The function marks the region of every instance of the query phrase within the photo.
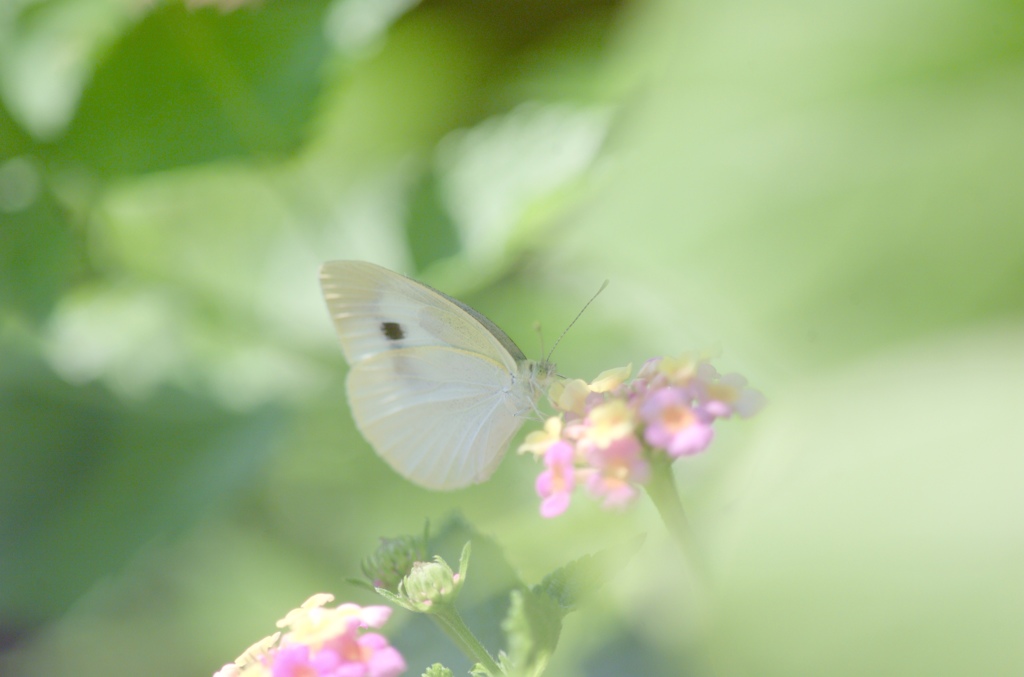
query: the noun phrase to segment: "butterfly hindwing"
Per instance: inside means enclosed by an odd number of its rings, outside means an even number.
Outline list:
[[[509,390],[512,380],[501,365],[473,352],[441,347],[421,347],[412,349],[398,349],[372,355],[355,364],[350,372],[347,384],[353,415],[360,430],[385,460],[401,474],[423,486],[436,489],[453,489],[486,479],[498,464],[510,439],[522,424],[522,414],[531,404]]]

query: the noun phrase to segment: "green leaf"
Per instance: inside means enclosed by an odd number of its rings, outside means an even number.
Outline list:
[[[613,575],[622,569],[633,555],[638,551],[645,539],[645,535],[640,535],[627,542],[580,558],[558,569],[547,576],[532,590],[535,594],[548,598],[554,602],[562,615],[575,610],[581,601],[604,585]]]
[[[45,178],[38,163],[26,154],[0,163],[0,307],[38,324],[47,318],[53,308],[71,285],[72,279],[82,266],[80,244],[63,210],[45,186]]]
[[[428,552],[433,555],[438,555],[450,562],[459,561],[461,568],[467,542],[471,544],[474,567],[473,583],[460,597],[460,605],[464,602],[470,605],[479,604],[481,600],[499,597],[503,603],[509,591],[525,586],[509,561],[500,545],[493,539],[479,532],[460,515],[454,514],[448,518],[428,540]]]
[[[405,225],[405,234],[415,270],[422,271],[435,262],[458,254],[462,248],[457,228],[443,200],[437,175],[429,170],[421,177],[411,193]]]
[[[0,446],[5,470],[0,474],[0,552],[4,552],[4,566],[0,568],[0,615],[30,627],[65,611],[75,599],[130,560],[142,546],[159,535],[175,534],[193,525],[254,476],[277,443],[287,418],[275,407],[238,415],[213,407],[207,400],[168,390],[145,402],[124,403],[97,386],[72,387],[56,378],[29,355],[0,344],[15,359],[14,366],[0,365]]]
[[[513,668],[510,674],[526,677],[542,674],[557,644],[560,634],[563,611],[551,597],[540,595],[524,589],[513,591],[510,596],[511,603],[508,614],[502,626],[506,634],[509,651],[509,662]]]
[[[153,171],[209,161],[225,157],[279,155],[293,151],[305,137],[305,124],[320,88],[323,61],[328,49],[321,21],[326,1],[303,3],[265,3],[258,12],[242,11],[226,14],[210,11],[191,12],[179,3],[168,3],[150,14],[122,39],[98,67],[59,151],[61,157],[76,164],[84,164],[107,176]]]
[[[88,85],[99,55],[118,39],[142,13],[149,11],[149,6],[115,0],[37,0],[33,2],[7,2],[0,12],[0,98],[21,127],[38,140],[52,141],[61,134],[75,114],[82,91]]]

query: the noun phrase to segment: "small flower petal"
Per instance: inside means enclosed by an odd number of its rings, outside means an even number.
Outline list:
[[[696,356],[690,355],[684,355],[677,358],[673,357],[667,357],[663,358],[658,366],[659,372],[668,378],[672,383],[681,385],[686,383],[696,376],[698,368],[701,362]]]
[[[536,455],[543,455],[551,445],[561,439],[563,424],[561,417],[557,416],[553,416],[546,419],[543,430],[530,432],[526,437],[523,443],[519,446],[517,451],[521,454],[527,452],[533,453]]]
[[[713,437],[714,431],[710,424],[702,422],[698,422],[676,433],[667,447],[668,455],[674,458],[685,455],[691,455],[706,449]]]
[[[623,384],[629,377],[632,371],[632,363],[626,366],[607,370],[598,375],[589,385],[590,392],[599,393],[604,393],[614,390]]]
[[[560,492],[558,493],[552,493],[542,500],[540,508],[540,513],[543,518],[553,518],[565,512],[570,504],[571,500],[571,494],[567,492]]]
[[[364,656],[367,669],[366,677],[392,677],[406,671],[406,664],[400,653],[388,644],[387,638],[375,633],[368,633],[361,636],[358,642]]]
[[[244,668],[250,665],[255,664],[263,660],[280,639],[281,633],[276,631],[275,633],[260,640],[249,647],[235,660],[235,664]]]
[[[587,398],[591,393],[589,385],[581,379],[573,379],[562,381],[556,381],[549,390],[549,398],[556,409],[581,416],[585,415]]]

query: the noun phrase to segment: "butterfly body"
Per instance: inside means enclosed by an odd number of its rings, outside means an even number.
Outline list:
[[[348,398],[357,427],[378,452],[398,473],[419,484],[432,489],[455,489],[487,479],[497,467],[512,436],[519,429],[554,376],[551,364],[529,360],[507,335],[483,315],[447,295],[385,268],[361,261],[333,261],[321,268],[322,289],[345,355],[351,367],[347,380]]]

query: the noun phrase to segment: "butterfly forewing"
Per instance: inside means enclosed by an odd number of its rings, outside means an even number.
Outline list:
[[[324,264],[321,270],[321,282],[323,293],[347,359],[352,365],[367,356],[387,350],[425,346],[451,346],[482,354],[502,364],[511,372],[516,368],[515,358],[524,358],[517,347],[511,355],[505,344],[515,345],[502,333],[499,339],[493,331],[501,332],[490,322],[485,326],[458,303],[437,291],[384,268],[361,261],[335,261]]]

